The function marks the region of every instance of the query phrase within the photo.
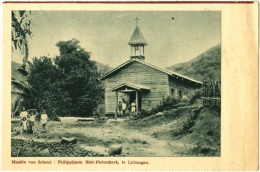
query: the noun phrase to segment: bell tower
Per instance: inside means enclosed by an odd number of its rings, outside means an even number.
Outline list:
[[[147,42],[145,40],[139,27],[138,26],[138,20],[141,20],[136,17],[136,27],[128,43],[131,47],[131,54],[130,58],[132,59],[136,59],[143,60],[145,59],[144,53],[145,53],[144,47],[147,46]]]

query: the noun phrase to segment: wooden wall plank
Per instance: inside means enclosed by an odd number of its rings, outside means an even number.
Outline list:
[[[124,83],[134,83],[144,85],[150,88],[150,92],[146,92],[141,95],[143,103],[142,104],[142,108],[148,110],[159,103],[163,97],[168,95],[169,91],[168,79],[168,75],[159,71],[142,64],[137,62],[133,62],[117,72],[106,79],[105,80],[105,96],[106,112],[110,112],[115,111],[116,105],[116,97],[114,92],[112,92],[112,89],[117,86]],[[127,99],[127,95],[121,95],[121,96],[125,96]],[[120,95],[119,96],[119,101],[120,99]]]

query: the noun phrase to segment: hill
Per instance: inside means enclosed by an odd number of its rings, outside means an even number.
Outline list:
[[[218,45],[213,47],[198,56],[190,61],[173,65],[167,68],[168,69],[179,73],[186,76],[202,81],[210,78],[214,79],[218,79],[221,73],[221,46],[220,44]]]
[[[99,71],[103,74],[104,74],[110,71],[111,70],[113,69],[109,66],[107,65],[105,65],[102,63],[96,61],[96,65],[97,65]]]

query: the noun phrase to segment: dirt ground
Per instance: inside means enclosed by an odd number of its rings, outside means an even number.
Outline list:
[[[49,122],[47,128],[47,133],[40,133],[41,127],[39,122],[36,124],[38,132],[35,137],[31,134],[21,134],[11,137],[17,139],[31,140],[43,142],[51,142],[60,141],[60,137],[75,137],[79,140],[77,144],[86,149],[101,153],[107,156],[107,150],[110,145],[115,144],[119,144],[123,146],[122,156],[147,157],[148,156],[181,156],[180,152],[185,152],[190,145],[183,144],[176,141],[174,143],[167,140],[161,140],[152,136],[150,132],[146,130],[142,131],[132,128],[130,129],[125,127],[125,119],[110,119],[104,123],[94,121],[92,122],[78,122],[74,120],[70,120],[59,122]],[[20,130],[19,122],[13,125],[15,130]]]
[[[52,142],[59,142],[62,137],[76,137],[78,141],[77,145],[84,149],[99,153],[96,155],[108,156],[108,149],[110,145],[119,144],[123,147],[121,156],[134,157],[149,157],[190,156],[203,156],[203,154],[194,153],[193,150],[197,147],[196,142],[190,141],[195,138],[190,134],[184,134],[179,137],[173,137],[174,132],[178,131],[178,123],[184,122],[192,119],[179,118],[177,117],[170,119],[165,114],[162,118],[161,114],[141,120],[133,120],[128,117],[115,119],[110,119],[102,121],[98,120],[85,122],[78,122],[76,118],[61,118],[61,122],[50,121],[47,125],[47,133],[41,133],[41,125],[38,121],[36,124],[37,133],[34,137],[32,134],[16,134],[20,129],[20,121],[12,121],[12,139],[32,140],[34,141],[51,143]],[[219,154],[214,153],[215,156]],[[183,126],[181,131],[183,132]]]

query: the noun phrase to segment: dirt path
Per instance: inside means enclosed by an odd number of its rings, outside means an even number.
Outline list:
[[[119,119],[118,121],[112,120],[108,121],[105,125],[106,127],[102,128],[98,128],[94,135],[99,139],[106,141],[110,139],[117,143],[118,140],[123,147],[123,155],[126,156],[180,156],[180,152],[181,152],[187,148],[183,143],[179,143],[171,141],[164,140],[160,140],[151,136],[151,134],[148,130],[144,131],[141,131],[137,129],[126,129],[124,121]],[[106,151],[106,148],[98,146],[92,146],[91,149],[98,151]],[[104,129],[105,128],[105,132]]]
[[[21,135],[13,136],[13,138],[22,138],[27,140],[32,139],[40,141],[59,141],[62,136],[71,137],[78,137],[78,142],[77,144],[86,149],[101,153],[107,156],[107,150],[110,145],[115,144],[119,144],[123,146],[122,156],[134,157],[151,156],[181,156],[180,152],[184,152],[190,146],[177,141],[161,140],[153,137],[151,131],[145,129],[139,130],[141,129],[126,128],[126,122],[122,119],[112,120],[114,119],[109,119],[106,123],[88,122],[80,122],[70,121],[58,123],[56,122],[48,122],[48,129],[47,133],[40,133],[35,138],[30,135]],[[19,128],[19,126],[14,125],[14,127]],[[40,129],[40,124],[38,124],[38,128]]]

